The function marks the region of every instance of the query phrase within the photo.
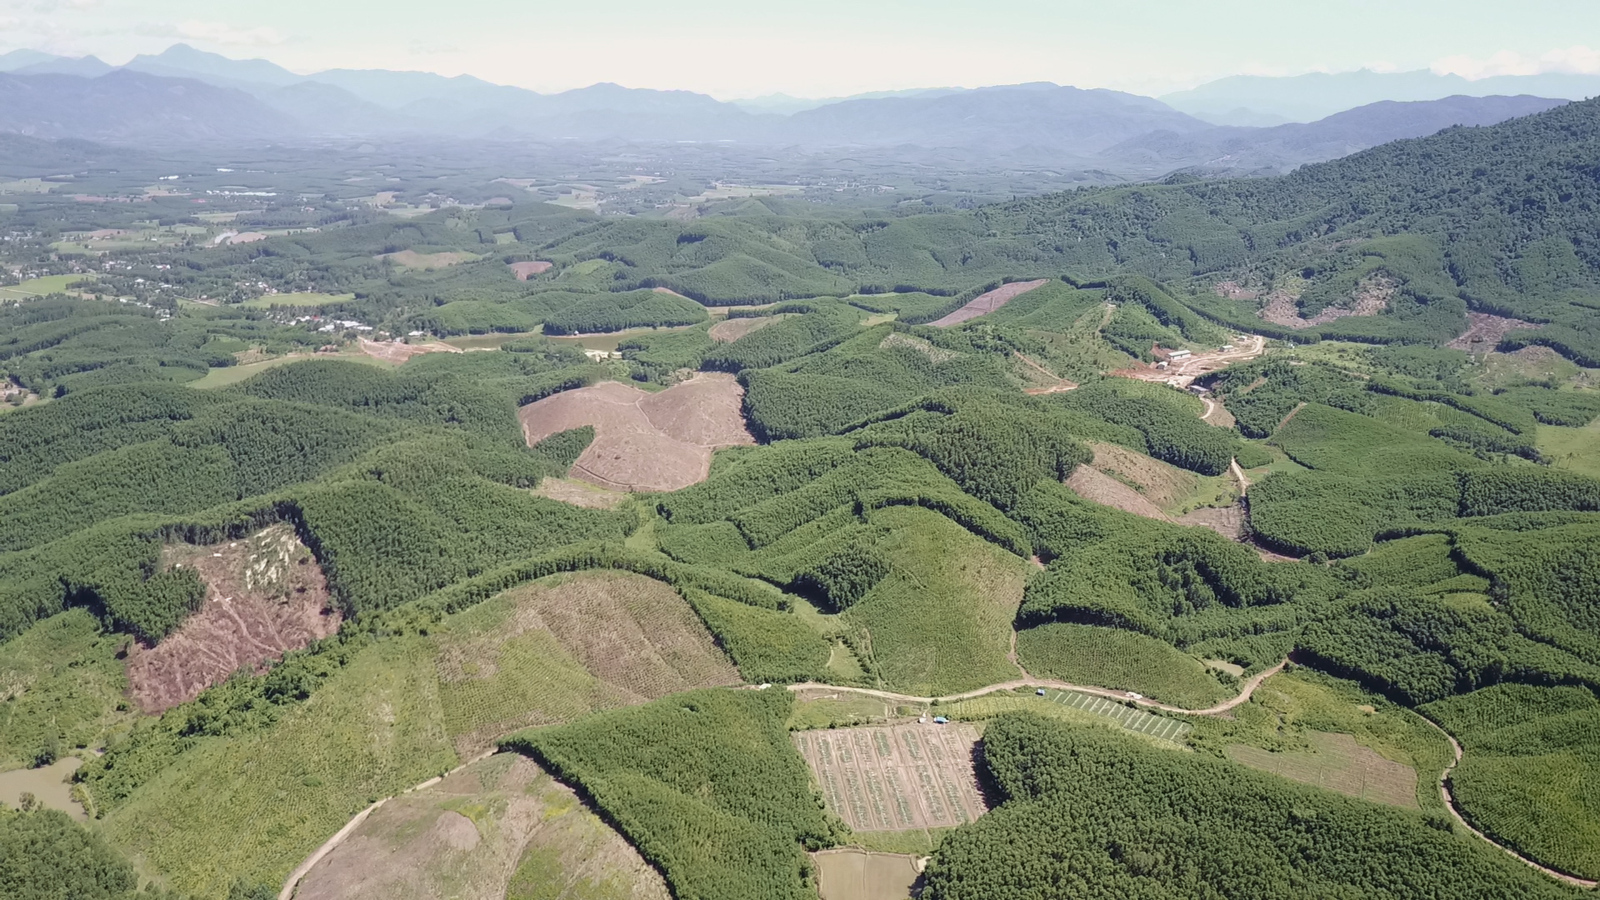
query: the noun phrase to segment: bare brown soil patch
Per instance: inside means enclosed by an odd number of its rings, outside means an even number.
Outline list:
[[[440,342],[434,341],[408,344],[402,341],[374,341],[361,337],[359,344],[362,352],[374,358],[395,363],[403,363],[415,356],[436,352],[461,353],[462,349]]]
[[[1173,521],[1161,509],[1134,489],[1090,466],[1079,465],[1065,483],[1074,493],[1089,501],[1116,508],[1139,516],[1168,522]]]
[[[1242,541],[1247,533],[1245,512],[1239,504],[1223,508],[1203,507],[1185,514],[1176,520],[1179,524],[1209,528],[1227,539],[1238,542]]]
[[[535,275],[541,274],[551,269],[553,264],[547,261],[522,261],[509,264],[510,269],[519,281],[525,281]]]
[[[997,310],[1015,298],[1047,283],[1047,279],[1039,279],[1031,281],[1007,283],[974,299],[959,309],[932,323],[933,327],[947,327],[961,323]]]
[[[1393,280],[1384,276],[1370,276],[1361,281],[1349,299],[1349,306],[1328,307],[1310,319],[1301,317],[1295,301],[1297,297],[1284,290],[1275,290],[1265,296],[1266,302],[1258,314],[1263,320],[1282,326],[1300,329],[1328,323],[1345,317],[1378,315],[1386,309],[1398,286]]]
[[[1235,345],[1233,350],[1219,350],[1195,353],[1185,358],[1169,362],[1166,369],[1140,363],[1107,374],[1113,376],[1145,381],[1164,383],[1177,388],[1186,388],[1201,376],[1223,369],[1233,364],[1257,358],[1265,352],[1265,338],[1258,336],[1244,336],[1240,345]]]
[[[1385,758],[1369,748],[1359,745],[1350,734],[1311,732],[1306,734],[1312,750],[1273,752],[1243,745],[1230,745],[1225,750],[1229,757],[1247,766],[1358,798],[1405,808],[1418,809],[1416,796],[1417,774],[1414,768]]]
[[[571,789],[552,779],[532,761],[517,754],[499,754],[473,764],[428,787],[395,797],[374,810],[350,835],[309,870],[294,893],[297,900],[430,900],[447,897],[463,900],[503,900],[515,880],[537,878],[538,896],[552,900],[583,900],[594,897],[625,897],[637,900],[668,900],[665,882],[624,839],[584,806]]]
[[[971,724],[954,722],[945,725],[919,724],[862,727],[795,732],[792,736],[830,807],[855,831],[894,831],[959,825],[974,820],[986,810],[975,775],[974,752],[980,735]]]
[[[685,299],[691,299],[680,293],[669,288],[658,286],[651,289],[653,292],[665,294],[678,297]],[[753,307],[739,307],[742,308],[755,308]]]
[[[761,316],[759,317],[730,317],[712,326],[708,334],[713,340],[721,342],[731,342],[780,321],[781,316]]]
[[[387,259],[402,267],[410,269],[434,269],[447,267],[479,259],[477,255],[465,252],[451,251],[428,254],[419,253],[413,250],[406,250],[379,255],[373,258],[381,260]]]
[[[1100,442],[1090,442],[1089,446],[1094,452],[1093,468],[1134,483],[1140,494],[1158,507],[1167,507],[1193,493],[1199,479],[1191,473],[1121,446]]]
[[[1201,397],[1205,407],[1205,412],[1201,417],[1203,421],[1214,426],[1225,428],[1233,428],[1236,424],[1236,419],[1233,414],[1224,407],[1222,403],[1210,397]]]
[[[341,621],[320,566],[289,525],[280,523],[240,541],[208,546],[180,544],[165,549],[163,565],[195,569],[208,589],[202,607],[155,647],[135,645],[126,661],[130,696],[145,713],[157,713],[192,699],[238,670],[256,671],[288,652],[335,633]]]
[[[1459,350],[1487,352],[1493,350],[1506,335],[1513,330],[1535,328],[1540,327],[1535,323],[1483,313],[1467,312],[1468,330],[1448,343],[1447,347]]]
[[[534,492],[536,495],[586,508],[599,509],[614,509],[628,499],[628,495],[620,492],[608,490],[584,481],[562,478],[544,478]]]
[[[673,491],[701,481],[709,474],[711,454],[716,448],[755,443],[741,416],[743,389],[733,376],[720,373],[703,373],[663,391],[653,394],[616,382],[605,382],[581,389],[563,392],[523,407],[519,414],[529,445],[556,433],[587,425],[594,426],[597,436],[572,467],[572,476],[609,489],[628,491]]]
[[[921,869],[915,856],[867,851],[852,848],[844,848],[813,853],[812,858],[818,870],[820,900],[904,900],[911,895]]]

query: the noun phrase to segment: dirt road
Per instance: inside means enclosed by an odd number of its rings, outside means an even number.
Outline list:
[[[1578,887],[1592,889],[1600,885],[1597,881],[1580,878],[1562,873],[1539,864],[1498,843],[1468,823],[1460,813],[1453,799],[1448,783],[1450,775],[1459,764],[1463,756],[1463,749],[1457,740],[1439,725],[1419,713],[1418,717],[1445,737],[1452,748],[1453,760],[1440,774],[1438,784],[1441,797],[1455,821],[1463,828],[1487,843],[1526,865],[1554,878]]]
[[[1243,685],[1239,695],[1209,708],[1193,710],[1161,703],[1146,698],[1132,699],[1127,692],[1092,686],[1085,686],[1052,679],[1036,678],[1019,679],[995,684],[961,693],[939,697],[921,697],[874,689],[845,687],[811,682],[789,685],[790,691],[823,690],[854,693],[899,702],[914,704],[949,703],[1027,687],[1040,687],[1077,692],[1105,697],[1111,699],[1134,702],[1138,706],[1179,714],[1212,716],[1227,712],[1248,701],[1255,690],[1264,680],[1281,671],[1289,660],[1285,659],[1274,666],[1248,679]]]

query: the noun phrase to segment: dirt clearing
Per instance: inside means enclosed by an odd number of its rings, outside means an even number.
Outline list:
[[[784,316],[762,316],[758,317],[730,317],[712,326],[708,335],[714,340],[720,342],[731,342],[781,320]]]
[[[794,732],[792,737],[832,809],[855,831],[891,831],[953,826],[973,821],[987,809],[979,792],[974,767],[974,753],[979,737],[976,728],[966,723],[916,724]]]
[[[626,493],[604,489],[588,482],[565,478],[545,478],[534,491],[535,495],[581,507],[595,509],[614,509],[629,498]]]
[[[1247,521],[1245,513],[1240,504],[1222,508],[1202,507],[1185,514],[1177,519],[1178,524],[1209,528],[1223,537],[1236,542],[1243,542],[1247,535]]]
[[[438,269],[476,260],[480,257],[471,253],[453,251],[425,254],[410,250],[396,252],[379,255],[373,258],[380,260],[388,260],[403,268],[412,269]]]
[[[1418,808],[1416,797],[1417,774],[1414,768],[1385,758],[1369,748],[1359,745],[1351,735],[1339,733],[1309,732],[1307,737],[1312,749],[1308,751],[1273,752],[1244,745],[1230,745],[1225,749],[1228,756],[1241,764],[1296,781],[1313,785],[1361,799],[1412,809]]]
[[[127,661],[130,696],[143,712],[154,714],[195,698],[206,688],[222,681],[237,670],[260,670],[265,663],[337,631],[341,621],[320,566],[289,525],[279,523],[243,540],[208,546],[181,544],[170,547],[162,554],[165,566],[195,569],[208,589],[202,607],[155,647],[133,646]]]
[[[821,900],[905,900],[912,896],[912,889],[922,869],[916,858],[908,855],[872,852],[848,848],[813,853],[812,858],[818,869]]]
[[[1247,361],[1259,357],[1265,352],[1266,340],[1260,336],[1240,336],[1241,344],[1234,345],[1234,349],[1195,353],[1183,359],[1170,361],[1166,369],[1160,369],[1152,365],[1138,364],[1107,374],[1138,380],[1164,383],[1177,388],[1186,388],[1201,376],[1223,369],[1235,363]]]
[[[1531,329],[1540,327],[1535,323],[1483,313],[1467,312],[1468,328],[1463,334],[1446,344],[1448,348],[1467,351],[1484,352],[1492,351],[1509,332],[1519,329]]]
[[[436,352],[444,352],[461,353],[462,349],[440,342],[434,341],[412,344],[397,340],[393,341],[373,341],[362,337],[358,342],[363,353],[376,359],[401,364],[418,355]]]
[[[1090,442],[1089,446],[1094,451],[1093,467],[1124,482],[1131,482],[1143,496],[1158,507],[1165,508],[1193,494],[1200,480],[1197,476],[1187,471],[1121,446],[1102,442]]]
[[[467,767],[426,788],[395,797],[373,811],[353,833],[310,869],[295,891],[296,900],[421,900],[444,897],[472,900],[536,897],[545,900],[583,900],[594,897],[668,900],[669,894],[659,874],[619,835],[582,804],[575,794],[520,754],[498,754]]]
[[[755,443],[741,416],[743,389],[732,375],[705,372],[664,391],[651,393],[617,382],[605,382],[581,389],[562,392],[523,407],[519,414],[527,441],[531,445],[553,434],[587,425],[595,427],[596,438],[573,465],[572,476],[615,491],[673,491],[702,481],[708,476],[712,452],[717,448]]]
[[[1032,281],[1007,283],[974,299],[959,309],[932,323],[932,327],[949,327],[995,311],[1022,294],[1046,284],[1048,279],[1038,279]]]
[[[526,281],[531,277],[545,272],[551,269],[553,264],[547,261],[523,261],[509,264],[510,269],[519,281]]]
[[[1143,517],[1169,522],[1174,521],[1154,503],[1136,490],[1091,466],[1079,465],[1064,484],[1084,499],[1103,505],[1110,506]]]

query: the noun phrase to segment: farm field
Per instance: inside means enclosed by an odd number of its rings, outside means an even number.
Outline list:
[[[87,280],[93,280],[93,276],[73,274],[74,275],[50,275],[26,280],[17,285],[0,286],[0,299],[14,299],[43,296],[52,293],[65,292],[69,284]]]
[[[498,754],[471,764],[431,786],[390,799],[304,875],[295,892],[297,900],[419,900],[446,896],[463,900],[668,900],[666,886],[631,846],[580,801],[571,788],[557,782],[526,757],[516,754]]]
[[[980,736],[975,728],[962,722],[944,725],[914,724],[833,729],[795,732],[792,737],[831,809],[855,831],[898,831],[952,826],[975,820],[986,808],[978,789],[974,767],[974,752]]]
[[[1278,673],[1259,685],[1249,702],[1234,709],[1230,718],[1215,717],[1197,718],[1190,740],[1197,747],[1285,777],[1396,806],[1443,811],[1435,782],[1451,757],[1447,741],[1419,717],[1350,683],[1302,669]]]
[[[907,855],[875,852],[846,848],[813,853],[812,859],[817,868],[821,900],[908,900],[920,871],[916,858]]]
[[[1308,751],[1286,751],[1274,752],[1244,745],[1229,745],[1226,754],[1234,760],[1250,767],[1361,799],[1411,809],[1417,809],[1417,771],[1410,766],[1389,760],[1358,744],[1351,735],[1311,731],[1306,737],[1312,748]]]
[[[1564,469],[1593,477],[1600,477],[1600,419],[1584,427],[1576,428],[1542,425],[1538,427],[1536,438],[1538,448],[1554,468]]]
[[[667,491],[682,488],[707,478],[713,449],[754,443],[739,412],[743,390],[731,375],[705,373],[655,394],[616,382],[607,382],[554,395],[523,407],[519,414],[529,446],[553,434],[587,425],[595,427],[595,439],[572,466],[572,476],[608,489],[631,491]]]
[[[448,251],[432,253],[421,253],[410,249],[390,253],[382,254],[375,258],[392,262],[396,265],[406,269],[441,269],[477,260],[480,256],[472,253],[455,251]]]
[[[995,694],[944,705],[937,711],[952,718],[982,720],[1010,712],[1029,711],[1085,723],[1096,722],[1113,723],[1124,730],[1176,746],[1183,746],[1186,737],[1194,727],[1184,720],[1158,715],[1099,696],[1073,691],[1048,689],[1043,698],[1032,692]]]

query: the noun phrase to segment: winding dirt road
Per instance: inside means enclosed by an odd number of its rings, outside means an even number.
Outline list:
[[[1128,692],[1075,684],[1052,679],[1038,678],[1017,679],[987,686],[962,693],[938,697],[923,697],[873,689],[844,687],[812,682],[790,685],[789,690],[797,692],[807,690],[825,690],[854,693],[894,701],[914,704],[949,703],[1025,687],[1041,687],[1096,695],[1112,699],[1132,702],[1142,707],[1186,715],[1221,715],[1248,701],[1253,692],[1264,680],[1281,671],[1289,660],[1285,660],[1253,676],[1243,684],[1240,695],[1206,709],[1193,710],[1161,703],[1146,698],[1132,699]]]
[[[1526,865],[1551,877],[1581,888],[1594,889],[1600,882],[1572,876],[1539,864],[1500,844],[1468,823],[1460,813],[1454,801],[1448,783],[1451,774],[1463,758],[1463,748],[1451,734],[1436,723],[1419,713],[1417,717],[1445,737],[1452,749],[1453,760],[1441,773],[1438,780],[1438,786],[1441,797],[1455,821],[1463,828],[1480,839]]]

